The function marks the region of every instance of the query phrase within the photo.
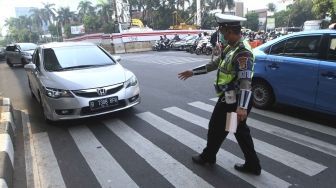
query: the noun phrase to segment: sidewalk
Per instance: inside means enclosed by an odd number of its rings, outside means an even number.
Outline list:
[[[13,119],[11,103],[9,98],[4,98],[0,97],[0,188],[12,188],[13,186],[14,159],[14,144],[13,146],[15,135],[15,125]]]

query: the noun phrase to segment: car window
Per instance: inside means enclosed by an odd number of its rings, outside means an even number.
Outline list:
[[[40,57],[38,51],[39,50],[35,50],[33,60],[34,63],[39,70],[40,67]]]
[[[269,54],[276,55],[283,55],[286,43],[286,39],[285,41],[280,42],[274,45],[270,48]]]
[[[332,36],[330,43],[328,54],[328,60],[335,61],[336,61],[336,36]]]
[[[14,51],[15,47],[14,49],[14,46],[7,46],[6,49],[6,51]]]
[[[53,48],[45,49],[43,55],[44,62],[44,66],[47,71],[60,71],[60,70],[72,67],[97,66],[111,65],[115,63],[103,50],[96,46],[74,46],[70,47],[65,47]]]
[[[302,58],[317,59],[319,54],[318,52],[320,39],[321,39],[321,36],[302,36],[304,37],[299,37],[291,38],[286,41],[285,50],[284,48],[283,56],[297,57]]]
[[[19,47],[21,51],[36,50],[34,49],[38,46],[36,44],[32,43],[21,43],[20,42]]]

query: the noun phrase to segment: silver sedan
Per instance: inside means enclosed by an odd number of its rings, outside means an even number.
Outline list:
[[[130,71],[122,67],[117,60],[101,47],[90,43],[75,42],[64,42],[62,43],[51,43],[39,46],[35,51],[33,55],[32,63],[25,65],[25,67],[28,77],[29,86],[32,94],[41,105],[46,121],[52,121],[82,118],[104,114],[132,107],[140,103],[140,91],[138,82],[136,76]]]

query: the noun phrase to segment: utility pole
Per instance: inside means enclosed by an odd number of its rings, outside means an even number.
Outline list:
[[[196,0],[196,10],[197,14],[195,15],[197,15],[196,20],[196,24],[197,26],[201,26],[201,7],[200,0]]]

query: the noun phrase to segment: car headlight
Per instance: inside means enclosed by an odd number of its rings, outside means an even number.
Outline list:
[[[44,88],[45,92],[46,95],[51,98],[55,98],[70,97],[74,97],[72,93],[70,91],[66,90],[59,89],[49,88]]]
[[[138,82],[136,77],[133,75],[134,76],[130,76],[132,77],[130,78],[126,81],[124,85],[125,85],[126,88],[137,85]]]

